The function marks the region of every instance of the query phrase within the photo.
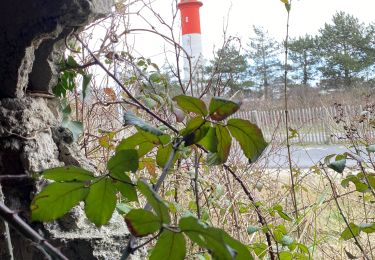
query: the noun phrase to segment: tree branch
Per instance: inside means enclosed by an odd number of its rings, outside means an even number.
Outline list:
[[[30,227],[30,225],[20,218],[16,213],[0,202],[0,217],[10,225],[16,230],[23,236],[31,240],[39,247],[43,249],[50,255],[54,257],[54,259],[65,260],[69,259],[63,255],[58,249],[53,246],[46,240],[40,234]]]

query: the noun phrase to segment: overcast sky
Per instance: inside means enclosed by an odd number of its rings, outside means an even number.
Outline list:
[[[201,10],[201,21],[203,53],[207,58],[211,57],[214,46],[220,47],[223,39],[223,27],[228,22],[228,35],[239,37],[245,45],[252,33],[252,29],[253,25],[262,26],[269,31],[270,35],[280,42],[285,37],[286,25],[286,11],[283,4],[280,0],[201,0],[203,3]],[[325,22],[330,22],[334,14],[338,11],[344,11],[357,17],[362,22],[368,23],[375,22],[375,0],[293,0],[290,21],[290,35],[294,37],[306,34],[316,35]],[[151,56],[156,60],[160,62],[164,51],[170,48],[156,37],[150,35],[138,34],[135,38],[135,44],[137,51],[146,56]],[[152,2],[155,10],[168,21],[170,21],[171,7],[173,0],[156,0]],[[131,17],[130,21],[133,27],[148,27],[139,18]],[[143,9],[144,16],[150,18],[150,13]],[[156,20],[150,20],[152,24],[158,26]],[[168,31],[161,29],[163,33]]]

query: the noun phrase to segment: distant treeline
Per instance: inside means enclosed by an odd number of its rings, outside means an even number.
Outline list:
[[[359,85],[364,86],[375,86],[375,24],[363,24],[355,16],[342,12],[338,12],[333,17],[331,22],[324,25],[316,36],[307,35],[297,38],[290,39],[288,45],[289,52],[288,67],[289,65],[288,80],[290,86],[307,86],[316,85],[322,88],[348,88]],[[249,43],[243,46],[237,38],[229,38],[215,54],[215,56],[204,69],[206,77],[210,77],[211,85],[220,89],[225,92],[234,92],[240,89],[252,91],[260,91],[267,99],[284,84],[284,67],[283,54],[285,50],[285,42],[279,42],[272,38],[264,28],[253,26],[254,36],[249,39]]]

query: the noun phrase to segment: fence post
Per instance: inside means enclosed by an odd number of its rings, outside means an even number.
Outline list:
[[[322,118],[324,137],[324,144],[330,144],[330,134],[328,129],[328,125],[329,115],[328,108],[322,112],[322,107],[320,107],[320,111],[322,114]]]
[[[260,129],[261,127],[259,124],[258,112],[255,110],[253,110],[252,113],[253,113],[253,117],[255,121],[255,123]]]

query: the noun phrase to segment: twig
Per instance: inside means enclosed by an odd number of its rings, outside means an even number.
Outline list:
[[[355,190],[351,191],[350,191],[343,194],[339,194],[335,197],[338,198],[344,197],[353,193],[358,192]],[[309,205],[303,207],[297,210],[302,211],[311,207],[315,206],[318,203],[316,202],[314,203],[313,203]],[[333,196],[332,198],[324,200],[321,204],[325,204],[330,202],[334,200],[335,199]],[[291,214],[295,214],[295,211],[292,211]]]
[[[25,174],[20,174],[22,175],[0,175],[0,182],[8,180],[16,180],[18,181],[29,180],[33,179],[33,177]]]
[[[199,161],[201,156],[197,150],[196,148],[195,153],[195,162],[194,169],[195,167],[194,184],[194,190],[196,203],[197,211],[197,216],[199,220],[201,217],[200,207],[199,202],[199,193],[198,184],[199,166]]]
[[[258,217],[258,221],[262,226],[266,226],[266,221],[261,212],[254,198],[245,184],[241,179],[228,165],[224,164],[223,166],[234,178],[240,185],[247,196],[251,202],[255,209],[256,213]],[[271,237],[272,235],[268,229],[265,233],[268,247],[268,251],[271,260],[276,260],[275,255],[272,248],[272,242]]]
[[[164,120],[149,109],[136,99],[130,92],[121,82],[113,73],[108,70],[105,66],[94,54],[90,49],[78,36],[79,35],[75,35],[76,38],[89,53],[92,57],[97,63],[106,73],[109,76],[116,82],[132,101],[136,104],[143,110],[157,120],[162,123],[174,132],[177,133],[179,131],[166,121]]]
[[[367,232],[366,237],[367,235],[367,243],[369,248],[371,259],[375,259],[374,256],[372,248],[372,245],[370,240],[370,236]],[[365,216],[364,215],[366,223],[368,223],[369,219],[368,221],[368,213],[366,205],[365,197],[363,195],[362,200],[362,202],[364,210]]]
[[[153,188],[155,192],[157,192],[164,181],[171,166],[174,158],[178,149],[182,142],[182,139],[175,144],[173,145],[173,149],[169,156],[169,157],[163,169],[161,174]],[[136,242],[137,238],[133,235],[130,236],[130,237],[127,245],[121,256],[121,260],[125,260],[138,249],[146,245],[148,243],[144,243],[140,246],[133,246]],[[145,210],[149,210],[152,208],[151,207],[150,203],[147,203],[144,207]],[[151,240],[147,242],[151,242],[153,240]]]
[[[235,224],[236,236],[237,234],[237,239],[240,239],[240,228],[237,213],[237,208],[236,210],[237,205],[236,202],[235,197],[231,188],[231,185],[228,173],[228,171],[227,170],[225,174],[226,184],[226,188],[227,188],[230,199],[231,200],[232,214]]]
[[[288,164],[290,173],[291,183],[291,192],[295,215],[295,219],[297,223],[297,230],[298,238],[300,235],[300,227],[298,224],[298,209],[296,196],[295,189],[295,185],[292,167],[291,151],[290,147],[289,124],[288,104],[287,89],[288,84],[287,80],[288,72],[288,51],[289,29],[289,25],[291,0],[289,4],[288,2],[289,8],[287,11],[287,21],[286,26],[287,28],[285,42],[285,53],[284,76],[284,97],[285,119],[286,142],[287,149],[288,159]]]
[[[24,237],[29,239],[36,243],[37,247],[42,247],[47,253],[56,259],[67,260],[69,259],[63,255],[58,249],[53,246],[44,238],[37,232],[29,226],[29,224],[19,217],[16,213],[0,202],[0,217],[5,221],[9,223],[13,228],[24,236]]]
[[[10,232],[9,226],[7,222],[5,221],[3,221],[4,237],[6,240],[6,257],[11,260],[14,260],[13,249]],[[2,190],[2,186],[0,183],[0,203],[5,203],[4,200],[4,195]]]
[[[143,243],[133,248],[134,247],[130,247],[131,243],[128,243],[127,247],[126,247],[125,251],[129,251],[129,255],[127,255],[125,259],[127,259],[127,257],[131,254],[132,254],[139,249],[143,247],[157,238],[161,235],[162,229],[160,229],[158,233],[154,236],[149,239]]]
[[[363,256],[366,260],[370,260],[370,258],[368,257],[360,243],[360,242],[354,233],[340,205],[338,201],[336,188],[330,177],[327,172],[322,162],[320,165],[328,180],[332,191],[333,193],[333,197],[338,210],[351,234],[355,242],[354,244],[356,245],[363,255]]]

